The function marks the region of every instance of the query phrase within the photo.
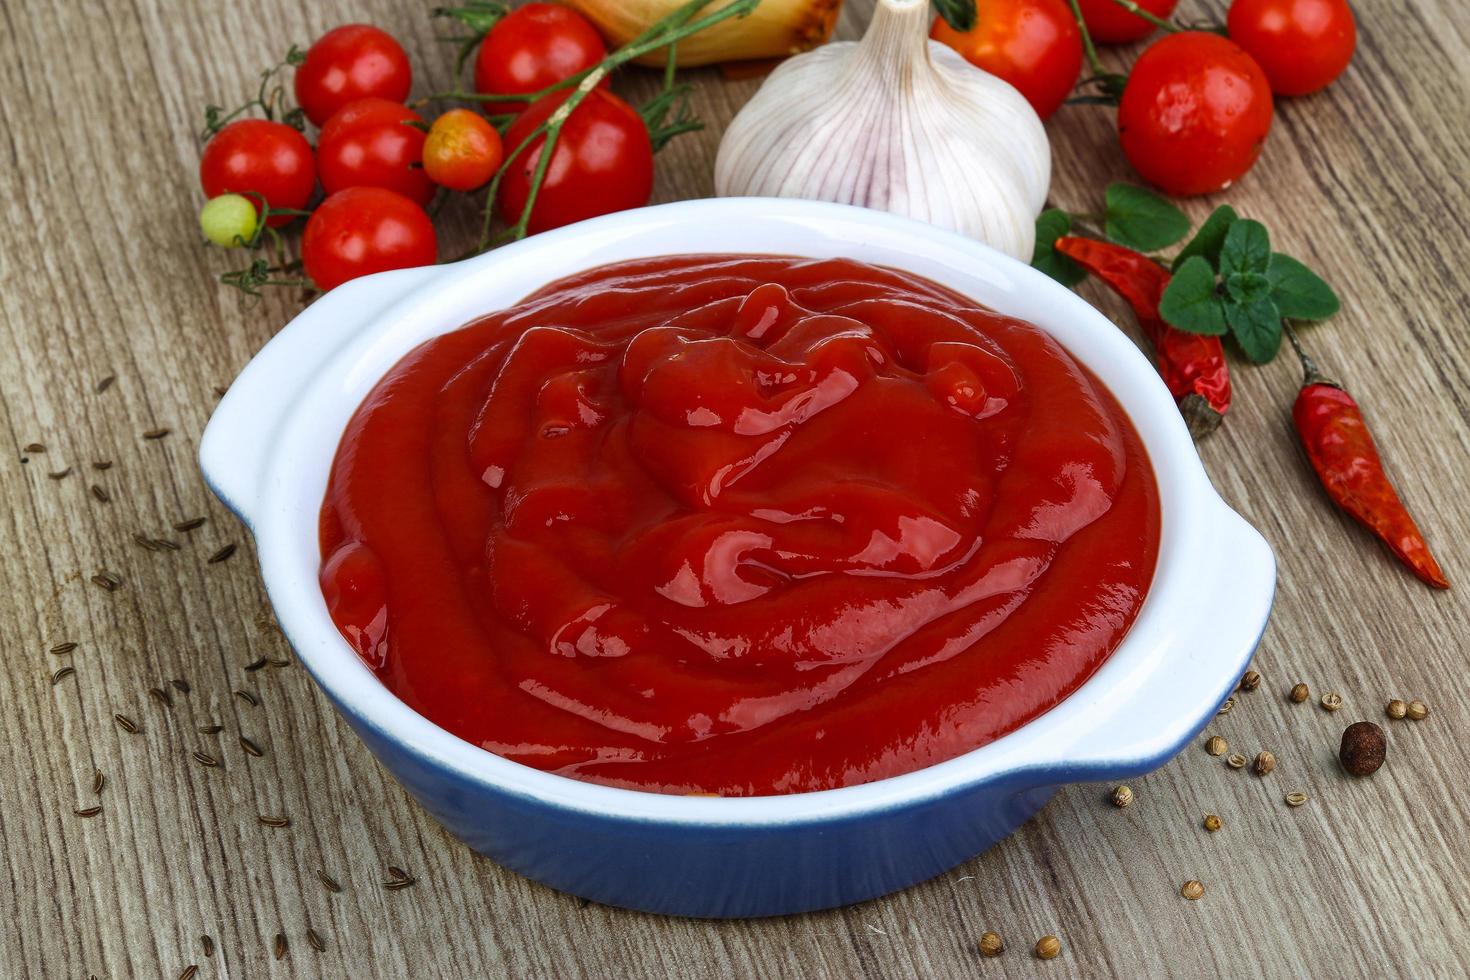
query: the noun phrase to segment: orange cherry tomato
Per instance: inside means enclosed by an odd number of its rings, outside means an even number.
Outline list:
[[[485,185],[499,168],[504,156],[503,144],[499,134],[484,117],[468,109],[453,109],[439,116],[432,124],[423,149],[423,166],[428,177],[437,184],[456,191],[470,191]]]

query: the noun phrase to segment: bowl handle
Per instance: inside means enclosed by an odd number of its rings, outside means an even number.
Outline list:
[[[432,266],[379,273],[350,281],[322,295],[276,334],[242,371],[220,401],[203,434],[198,457],[207,482],[218,497],[248,525],[269,473],[269,459],[282,425],[302,390],[362,327],[400,297],[438,275],[440,267]]]
[[[1082,707],[1086,723],[1078,726],[1071,747],[1051,757],[1066,759],[1067,782],[1126,778],[1141,775],[1162,765],[1213,721],[1217,710],[1237,686],[1265,630],[1274,598],[1277,560],[1269,544],[1256,529],[1216,497],[1216,516],[1208,523],[1214,540],[1194,542],[1196,559],[1212,567],[1198,579],[1205,587],[1169,610],[1169,618],[1182,624],[1155,649],[1152,661],[1138,668],[1104,699]]]

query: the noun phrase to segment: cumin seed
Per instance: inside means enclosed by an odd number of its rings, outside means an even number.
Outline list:
[[[122,583],[121,577],[107,570],[102,570],[91,576],[91,582],[106,591],[111,592],[116,590]]]
[[[109,493],[99,485],[93,483],[89,489],[93,497],[100,502],[108,503],[111,499]]]
[[[237,546],[233,543],[228,543],[216,551],[207,559],[207,563],[212,564],[220,563],[228,559],[235,553]]]
[[[306,934],[307,940],[314,949],[319,952],[325,952],[327,947],[324,939],[312,928],[308,927]]]
[[[173,679],[168,683],[181,693],[187,695],[191,692],[191,687],[187,681],[183,679]]]
[[[74,809],[75,816],[84,818],[89,818],[98,815],[103,808],[99,805],[94,805],[89,807],[80,809]]]
[[[171,708],[173,704],[171,697],[166,691],[158,687],[149,688],[149,695],[165,707]]]
[[[243,667],[246,672],[255,672],[265,667],[269,661],[263,656]]]
[[[255,757],[263,757],[263,752],[257,744],[242,734],[239,738],[239,743],[244,751],[249,755]]]
[[[223,730],[223,726],[218,724],[211,724],[209,725],[202,726],[197,730],[201,733],[210,735],[217,734]]]
[[[171,430],[165,427],[161,427],[148,430],[142,433],[142,438],[146,440],[155,440],[163,438],[170,434]]]
[[[214,950],[214,941],[210,935],[204,934],[200,938],[204,954],[207,958],[213,956]]]
[[[94,470],[101,471],[109,470],[114,464],[111,460],[102,460],[98,461],[94,461],[90,464]]]
[[[289,816],[283,815],[259,815],[258,820],[263,825],[274,828],[282,828],[289,827],[291,822]]]
[[[140,729],[131,719],[119,713],[114,715],[115,722],[126,732],[133,734],[138,733]]]
[[[94,769],[94,777],[92,787],[93,795],[100,795],[106,783],[106,778],[103,772],[99,769]]]
[[[179,976],[178,980],[194,980],[198,972],[198,968],[197,964],[191,964],[184,969]]]
[[[23,447],[23,452],[30,454],[40,454],[46,452],[46,448],[43,444],[36,442],[32,442]]]
[[[288,942],[286,936],[282,933],[277,933],[274,939],[273,948],[273,952],[275,960],[281,960],[286,954],[288,950]]]
[[[110,374],[101,379],[95,386],[95,391],[100,394],[112,386],[116,379],[116,375]]]
[[[259,699],[253,694],[242,689],[238,689],[233,692],[235,696],[244,701],[252,707],[258,707],[260,703]]]
[[[316,873],[319,880],[328,891],[335,894],[341,893],[342,888],[338,882],[323,869],[319,868]]]
[[[75,673],[75,669],[70,665],[59,668],[51,674],[50,680],[51,686],[55,686],[62,680]]]
[[[72,471],[72,467],[68,466],[62,470],[48,473],[48,478],[54,480],[60,480],[66,478]]]
[[[387,869],[391,880],[383,882],[383,888],[390,890],[398,890],[409,887],[416,883],[416,879],[400,868],[390,865]]]
[[[71,641],[65,641],[54,645],[50,648],[49,652],[54,655],[62,655],[69,654],[78,648],[78,643]]]
[[[132,537],[132,540],[147,550],[153,552],[160,550],[158,546],[154,540],[142,532],[135,532]]]
[[[196,517],[177,522],[172,525],[174,530],[181,532],[188,532],[196,529],[201,526],[206,522],[207,518],[203,517]]]
[[[292,661],[288,658],[279,658],[277,659],[271,659],[267,662],[274,668],[280,668],[289,667]]]
[[[191,754],[194,759],[202,765],[206,767],[214,768],[219,766],[219,761],[211,755],[201,750],[194,750]]]

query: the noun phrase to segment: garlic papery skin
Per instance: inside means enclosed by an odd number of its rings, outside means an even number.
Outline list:
[[[1044,127],[1029,103],[1011,85],[969,64],[956,52],[928,39],[929,0],[878,0],[873,19],[862,41],[834,43],[790,59],[777,68],[731,123],[721,141],[715,168],[716,193],[721,196],[794,197],[858,205],[905,215],[962,233],[1023,261],[1031,260],[1037,216],[1044,205],[1050,183],[1051,155]]]

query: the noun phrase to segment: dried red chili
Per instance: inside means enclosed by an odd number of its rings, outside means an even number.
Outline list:
[[[1178,405],[1192,435],[1199,439],[1217,427],[1231,402],[1231,386],[1228,367],[1220,337],[1191,334],[1169,325],[1159,314],[1159,302],[1171,277],[1169,271],[1142,253],[1111,243],[1065,235],[1053,247],[1105,283],[1130,304],[1142,329],[1153,344],[1160,373]]]
[[[1293,422],[1312,465],[1332,501],[1375,534],[1417,577],[1435,588],[1448,589],[1450,585],[1417,526],[1386,475],[1380,457],[1357,402],[1340,385],[1323,377],[1288,325],[1287,335],[1303,366],[1306,377],[1293,407]]]

